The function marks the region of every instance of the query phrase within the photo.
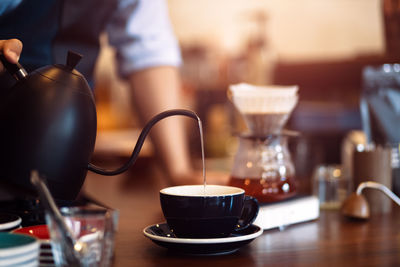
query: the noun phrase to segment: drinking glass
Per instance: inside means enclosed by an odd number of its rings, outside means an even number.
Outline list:
[[[62,207],[60,211],[70,231],[75,242],[75,249],[80,250],[77,246],[82,246],[82,253],[75,253],[79,258],[80,265],[86,267],[106,267],[111,266],[114,250],[114,239],[118,224],[119,214],[117,210],[82,207]],[[67,256],[65,252],[69,249],[62,237],[61,230],[50,216],[46,215],[46,221],[48,225],[50,233],[52,249],[55,264],[60,267],[68,266]]]
[[[313,174],[313,194],[319,198],[320,206],[321,209],[339,209],[341,205],[344,200],[348,195],[350,191],[351,185],[349,177],[345,175],[345,174],[341,165],[333,164],[322,164],[315,167]]]

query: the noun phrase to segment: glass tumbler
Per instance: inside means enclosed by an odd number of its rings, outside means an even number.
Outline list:
[[[72,238],[77,241],[74,248],[79,250],[81,248],[76,248],[77,245],[84,247],[84,253],[74,253],[79,255],[80,266],[89,267],[106,267],[111,266],[114,250],[114,239],[117,228],[120,213],[116,210],[81,207],[62,207],[60,211],[64,219],[72,234]],[[56,266],[68,266],[67,256],[65,252],[69,249],[62,237],[61,231],[51,217],[46,214],[46,221],[49,228],[53,255]]]
[[[351,183],[350,178],[346,176],[341,165],[333,164],[323,164],[318,166],[314,169],[313,176],[313,194],[319,198],[320,206],[321,209],[339,209],[342,203],[350,192],[351,188]]]

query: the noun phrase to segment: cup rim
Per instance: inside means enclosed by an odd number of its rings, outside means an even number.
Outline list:
[[[175,186],[164,188],[160,190],[160,194],[172,196],[191,197],[216,197],[231,196],[243,194],[246,192],[242,188],[230,186],[222,185],[208,185],[208,184],[204,187],[211,189],[211,190],[220,189],[224,189],[228,191],[220,194],[214,194],[208,193],[204,194],[204,190],[203,192],[204,185],[183,185]],[[199,190],[198,193],[189,194],[183,193],[181,192],[190,192],[188,191],[193,190],[195,189]]]

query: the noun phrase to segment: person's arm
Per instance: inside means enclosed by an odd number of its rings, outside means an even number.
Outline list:
[[[116,49],[116,55],[120,77],[127,77],[131,85],[134,104],[141,120],[144,124],[153,116],[168,109],[182,108],[181,100],[180,83],[178,68],[181,64],[179,44],[173,33],[169,19],[167,5],[165,0],[123,0],[119,5],[107,28],[108,35],[110,44]],[[150,133],[157,154],[160,158],[167,176],[173,184],[198,184],[203,182],[202,171],[195,171],[190,164],[192,159],[189,154],[188,141],[185,135],[184,122],[187,118],[174,116],[157,123]],[[209,175],[207,181],[221,183],[225,182],[218,176],[213,180]]]
[[[7,40],[0,40],[0,50],[4,55],[7,60],[11,63],[17,63],[19,59],[22,49],[23,46],[21,41],[17,39],[11,39]],[[2,71],[3,67],[0,63],[0,71],[1,69]]]
[[[121,77],[127,78],[132,88],[132,96],[134,107],[143,125],[156,114],[171,109],[183,108],[181,102],[180,81],[178,69],[181,64],[181,57],[178,42],[174,35],[169,21],[167,4],[165,0],[121,0],[107,26],[108,39],[110,44],[115,48],[118,70]],[[188,178],[193,176],[187,140],[185,134],[184,123],[188,118],[174,116],[157,123],[150,132],[153,145],[165,173],[172,183],[186,183]]]
[[[166,66],[160,66],[146,69],[132,73],[129,78],[132,90],[133,101],[142,123],[147,122],[152,117],[158,113],[171,109],[182,108],[180,86],[180,80],[178,71],[176,67]],[[198,183],[199,177],[195,177],[192,169],[187,140],[184,127],[184,123],[187,118],[180,116],[174,116],[161,121],[154,126],[150,133],[157,155],[160,158],[167,176],[173,184]],[[197,127],[196,121],[193,121],[193,126]]]
[[[175,185],[184,184],[203,184],[203,174],[202,170],[195,170],[192,166],[192,159],[189,150],[184,122],[188,119],[182,116],[174,116],[161,121],[154,126],[150,133],[157,155],[161,160],[162,168],[166,171],[165,177],[169,179],[170,183]],[[133,100],[138,114],[143,123],[147,122],[149,119],[158,113],[171,109],[182,108],[180,80],[178,69],[174,67],[166,66],[162,66],[147,69],[131,74],[129,79],[132,90]],[[226,184],[229,178],[226,173],[207,171],[207,184]],[[197,122],[190,118],[193,122],[188,124],[197,127]]]

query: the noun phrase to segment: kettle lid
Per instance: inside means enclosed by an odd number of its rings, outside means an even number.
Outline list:
[[[34,71],[32,74],[36,73],[69,88],[77,90],[92,97],[94,96],[87,81],[83,75],[79,71],[75,69],[75,67],[83,57],[81,54],[72,51],[68,51],[67,59],[65,65],[61,64],[57,64],[45,66]]]

